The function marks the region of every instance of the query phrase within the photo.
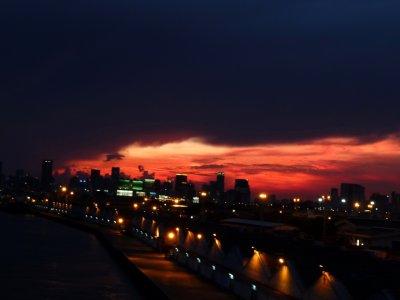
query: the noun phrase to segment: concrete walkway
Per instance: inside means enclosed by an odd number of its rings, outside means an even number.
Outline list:
[[[105,234],[116,247],[124,252],[134,264],[162,290],[169,298],[178,300],[183,299],[197,300],[228,299],[237,299],[236,297],[225,292],[212,284],[205,281],[184,268],[177,265],[173,262],[166,259],[164,255],[155,251],[150,247],[137,240],[132,237],[126,236],[119,232],[112,230],[106,230]]]

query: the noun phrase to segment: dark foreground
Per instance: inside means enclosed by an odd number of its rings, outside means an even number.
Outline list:
[[[141,299],[136,289],[118,268],[94,236],[47,220],[30,215],[13,215],[0,212],[0,232],[1,236],[0,257],[0,299]]]

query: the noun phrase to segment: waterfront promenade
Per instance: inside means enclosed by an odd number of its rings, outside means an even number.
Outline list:
[[[149,278],[171,299],[189,299],[193,300],[214,299],[226,300],[235,298],[222,290],[207,282],[171,261],[166,259],[164,254],[156,252],[150,247],[135,239],[124,235],[117,231],[110,229],[106,230],[106,236],[115,247],[122,250],[128,257],[131,262],[133,263]]]
[[[40,213],[40,216],[47,218],[53,221],[85,230],[96,235],[99,240],[127,273],[133,283],[138,285],[139,292],[144,298],[171,299],[181,300],[185,299],[196,300],[201,300],[205,298],[209,300],[216,299],[220,300],[236,299],[236,297],[227,292],[204,280],[188,270],[165,258],[164,254],[156,251],[133,237],[124,234],[118,230],[87,223],[80,221],[69,219],[46,213]]]

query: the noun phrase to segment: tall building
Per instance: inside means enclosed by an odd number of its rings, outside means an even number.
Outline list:
[[[183,196],[186,194],[187,190],[188,182],[187,175],[185,174],[176,174],[175,181],[175,191],[178,195]]]
[[[225,191],[225,176],[223,172],[219,172],[217,173],[216,188],[217,196],[220,200],[221,199]]]
[[[114,182],[114,179],[117,183],[119,181],[120,177],[120,168],[118,167],[112,167],[111,172],[111,177]]]
[[[173,182],[171,180],[167,180],[163,182],[161,186],[161,189],[160,193],[163,193],[161,194],[166,195],[171,196],[173,192]]]
[[[118,188],[119,182],[121,178],[120,173],[120,168],[118,167],[112,167],[111,172],[111,177],[109,181],[109,184],[108,188],[112,194],[116,194],[116,192]]]
[[[348,204],[352,206],[354,202],[364,202],[365,200],[365,188],[362,186],[358,184],[348,183],[342,183],[341,186],[340,194],[340,198],[346,200]]]
[[[102,177],[100,171],[101,170],[96,169],[92,169],[91,172],[90,179],[92,192],[98,191],[101,190],[102,186]]]
[[[42,160],[41,173],[41,185],[43,189],[48,190],[50,189],[54,181],[53,174],[53,161],[51,160],[44,160],[43,162]]]
[[[250,201],[250,187],[247,179],[235,179],[235,185],[234,189],[236,193],[238,202],[245,203],[249,203]]]

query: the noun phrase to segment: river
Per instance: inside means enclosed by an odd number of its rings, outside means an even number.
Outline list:
[[[2,243],[0,245],[0,299],[135,299],[141,299],[133,285],[118,268],[94,236],[32,215],[13,215],[0,212],[0,231]]]

